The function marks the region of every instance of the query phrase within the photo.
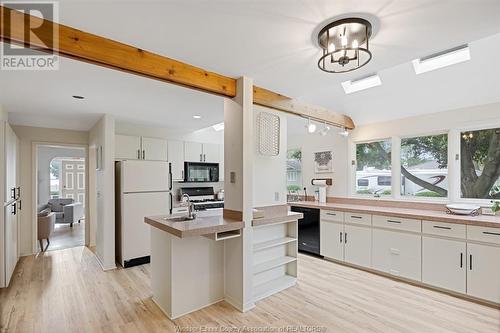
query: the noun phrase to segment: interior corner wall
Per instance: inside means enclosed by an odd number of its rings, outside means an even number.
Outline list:
[[[43,204],[47,203],[50,198],[50,164],[53,159],[58,157],[79,158],[85,158],[85,150],[80,148],[55,147],[53,146],[40,146],[38,150],[38,176],[37,174],[38,182],[38,194],[37,198],[38,200],[37,204]]]
[[[89,189],[90,195],[96,197],[95,202],[91,200],[90,215],[95,216],[96,226],[95,232],[96,236],[96,255],[101,264],[103,269],[107,270],[116,268],[115,259],[115,209],[114,166],[114,141],[115,129],[114,118],[109,115],[104,115],[89,132],[89,145],[92,153],[88,155],[95,155],[95,159],[101,159],[101,168],[97,171],[95,165],[90,166],[91,173],[90,177],[95,179],[95,187]],[[102,150],[102,154],[98,154],[100,147]]]
[[[36,157],[34,160],[33,143],[46,143],[66,145],[75,145],[88,146],[88,132],[82,131],[55,129],[26,126],[17,126],[13,125],[12,128],[19,139],[20,185],[22,189],[21,195],[23,202],[23,208],[20,212],[19,247],[21,257],[22,256],[33,254],[36,250],[36,242],[35,213],[36,207],[34,207],[33,193],[36,191],[36,181],[34,184],[33,170],[36,164]]]
[[[253,207],[257,207],[286,204],[286,168],[287,146],[287,116],[285,113],[273,110],[262,106],[254,105],[254,133],[255,135],[253,155],[254,162],[253,173]],[[280,139],[279,154],[276,156],[268,156],[260,154],[259,150],[258,123],[258,116],[260,112],[265,112],[273,114],[279,117],[280,121]]]

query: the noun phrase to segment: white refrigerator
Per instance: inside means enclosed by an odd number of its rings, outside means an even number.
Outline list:
[[[172,174],[171,163],[156,161],[142,161],[129,160],[116,162],[115,168],[116,188],[116,251],[117,261],[125,268],[150,262],[150,226],[144,223],[144,217],[149,216],[170,214],[173,206],[172,183]]]

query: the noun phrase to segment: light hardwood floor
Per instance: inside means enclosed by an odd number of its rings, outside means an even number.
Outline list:
[[[184,327],[217,326],[278,327],[290,325],[315,325],[327,327],[327,332],[440,332],[500,332],[500,311],[443,294],[409,285],[365,272],[303,255],[299,256],[299,276],[297,286],[257,303],[257,307],[246,313],[240,313],[224,302],[212,306],[183,317],[173,322],[169,321],[152,301],[149,283],[150,269],[149,265],[106,272],[102,271],[91,251],[83,246],[59,251],[50,251],[38,256],[23,257],[19,263],[11,286],[0,291],[0,332],[174,332],[177,325]]]

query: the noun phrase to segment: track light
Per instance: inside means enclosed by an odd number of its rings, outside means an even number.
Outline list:
[[[348,128],[343,127],[342,131],[339,132],[339,136],[340,135],[344,137],[348,137],[349,133],[347,129]]]
[[[311,122],[310,117],[308,120],[308,124],[306,126],[307,131],[310,133],[314,133],[316,130],[316,125],[312,123]]]
[[[330,130],[331,129],[330,126],[327,125],[325,121],[323,129],[319,132],[320,135],[325,136]]]

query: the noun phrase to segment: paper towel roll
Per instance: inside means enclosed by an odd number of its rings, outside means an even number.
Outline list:
[[[312,181],[312,185],[319,186],[326,186],[327,184],[327,180],[325,179],[313,179]]]

